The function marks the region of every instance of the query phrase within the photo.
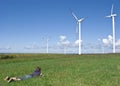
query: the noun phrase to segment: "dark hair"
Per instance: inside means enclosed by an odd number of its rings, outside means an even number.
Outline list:
[[[39,67],[37,67],[36,70],[41,71],[41,68]]]

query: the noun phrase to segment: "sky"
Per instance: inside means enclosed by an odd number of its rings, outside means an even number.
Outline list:
[[[81,18],[85,18],[85,20],[81,23],[82,25],[81,31],[82,33],[82,53],[93,53],[110,52],[113,50],[111,49],[112,43],[112,22],[111,18],[104,17],[110,15],[112,4],[114,4],[114,13],[118,15],[115,17],[115,21],[116,43],[116,52],[120,52],[120,18],[119,13],[120,15],[120,0],[0,0],[0,53],[45,53],[46,51],[46,46],[48,42],[49,53],[77,53],[78,45],[78,34],[76,29],[77,27],[77,23],[73,16],[72,17],[71,10],[79,19]]]

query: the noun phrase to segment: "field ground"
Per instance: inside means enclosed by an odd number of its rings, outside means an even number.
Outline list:
[[[107,54],[101,55],[103,54],[85,55],[71,55],[53,54],[11,54],[9,55],[14,57],[15,58],[0,59],[0,86],[120,86],[120,54]],[[44,75],[44,77],[37,77],[29,79],[22,81],[18,81],[10,83],[7,83],[7,82],[3,80],[6,76],[23,76],[23,75],[31,73],[36,67],[36,66],[40,66]]]

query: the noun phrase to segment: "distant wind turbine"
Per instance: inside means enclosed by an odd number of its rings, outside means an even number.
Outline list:
[[[79,38],[78,36],[79,42],[79,49],[78,54],[81,55],[81,23],[84,19],[85,18],[78,19],[76,15],[72,12],[73,17],[74,17],[77,22],[78,26],[78,30]]]
[[[66,46],[64,44],[64,54],[66,54]]]
[[[48,54],[48,47],[49,49],[48,44],[49,38],[47,38],[46,41],[46,51]]]
[[[113,14],[113,6],[112,4],[111,12],[112,13],[108,16],[105,17],[112,18],[112,23],[113,35],[112,33],[113,37],[113,42],[112,40],[113,44],[113,53],[115,53],[115,16],[117,16],[117,14]]]
[[[49,43],[48,43],[50,39],[49,37],[44,37],[43,40],[45,40],[45,41],[46,53],[50,52],[49,51]]]

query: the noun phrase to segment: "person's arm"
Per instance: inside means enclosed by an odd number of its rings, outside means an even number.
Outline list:
[[[40,77],[44,76],[42,72],[40,73]]]

